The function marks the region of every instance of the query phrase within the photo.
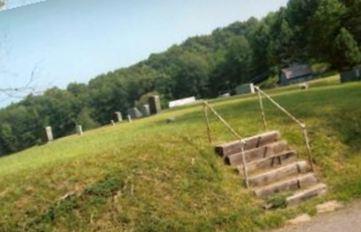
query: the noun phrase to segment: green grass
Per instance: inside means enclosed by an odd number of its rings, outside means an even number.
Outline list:
[[[312,200],[296,208],[271,210],[267,212],[262,209],[262,202],[245,189],[241,177],[231,168],[224,165],[221,159],[214,154],[212,146],[208,144],[201,106],[198,105],[167,111],[160,115],[136,121],[102,128],[85,133],[83,137],[73,136],[60,139],[48,145],[35,147],[20,153],[0,159],[0,231],[256,231],[280,226],[286,220],[301,212],[315,213],[314,204],[329,199],[336,199],[348,201],[361,196],[361,92],[361,83],[339,84],[330,84],[324,85],[320,82],[309,90],[303,91],[292,87],[270,90],[276,100],[309,125],[311,142],[318,174],[322,180],[328,184],[330,192],[324,197]],[[246,96],[214,101],[212,105],[233,125],[242,136],[249,136],[262,131],[258,104],[256,96]],[[306,157],[301,133],[297,126],[268,102],[264,102],[270,129],[277,129],[302,156]],[[230,141],[232,137],[215,118],[211,117],[213,139],[217,142]],[[175,117],[177,121],[170,123],[164,122],[170,117]]]

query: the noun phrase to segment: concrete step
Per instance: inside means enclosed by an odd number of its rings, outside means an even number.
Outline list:
[[[310,167],[306,161],[298,161],[275,169],[256,175],[250,177],[249,180],[249,184],[254,187],[263,186],[280,180],[288,177],[294,175],[302,173],[306,173],[310,171]]]
[[[251,137],[243,139],[245,143],[245,150],[249,150],[255,148],[260,147],[273,142],[277,141],[280,137],[280,133],[277,131],[270,131],[272,132],[268,132]],[[241,152],[242,142],[238,140],[235,141],[219,145],[218,144],[215,148],[216,153],[223,157],[226,157],[232,154],[239,153]]]
[[[268,132],[254,136],[247,138],[246,137],[243,141],[247,144],[245,146],[245,150],[247,150],[263,146],[267,144],[272,143],[279,140],[281,136],[279,132],[277,131],[270,131],[272,132]]]
[[[290,191],[297,190],[303,188],[305,188],[309,186],[314,185],[317,183],[317,179],[314,174],[315,173],[309,173],[300,175],[287,179],[267,185],[263,187],[260,187],[254,190],[255,195],[259,197],[265,198],[273,194],[278,193],[285,191]]]
[[[297,161],[297,155],[295,151],[291,150],[289,150],[261,159],[257,160],[247,163],[248,173],[251,174],[261,170],[264,172],[272,168],[277,168]],[[238,170],[243,173],[243,165],[237,165]]]
[[[297,192],[293,195],[287,198],[286,201],[288,206],[293,206],[298,204],[304,201],[314,197],[323,195],[327,192],[327,188],[326,184],[322,183],[319,183],[308,188]]]
[[[256,148],[251,149],[244,152],[246,162],[250,162],[256,160],[265,158],[273,155],[279,153],[288,149],[288,145],[286,141],[282,140],[283,141],[278,141]],[[242,152],[234,154],[227,156],[229,157],[225,157],[225,162],[233,166],[242,165]]]

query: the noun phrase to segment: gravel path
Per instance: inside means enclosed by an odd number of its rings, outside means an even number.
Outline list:
[[[276,232],[361,232],[361,201],[356,201],[342,209],[331,213],[327,213],[318,215],[312,218],[312,220],[306,223],[295,226],[287,226],[281,229],[273,231]]]

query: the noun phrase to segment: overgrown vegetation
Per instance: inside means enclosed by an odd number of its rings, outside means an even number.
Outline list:
[[[329,194],[320,199],[314,199],[296,208],[286,209],[280,208],[267,212],[262,209],[263,203],[244,188],[242,180],[232,168],[225,166],[220,158],[216,156],[207,140],[201,106],[192,106],[166,112],[160,115],[136,121],[102,128],[86,132],[84,136],[72,136],[63,138],[47,145],[35,147],[20,153],[1,158],[0,167],[0,231],[177,231],[255,231],[279,226],[287,219],[293,217],[302,212],[315,213],[314,203],[329,199],[350,200],[361,196],[361,156],[360,152],[361,124],[361,101],[354,101],[361,98],[361,83],[323,86],[318,82],[319,87],[312,87],[307,91],[290,88],[284,88],[270,91],[274,98],[298,117],[306,121],[310,128],[311,142],[318,175],[329,187]],[[238,130],[242,136],[249,136],[259,132],[262,125],[256,96],[248,96],[216,101],[211,104]],[[300,153],[301,157],[306,155],[301,133],[298,127],[265,100],[266,114],[270,129],[278,129],[294,148]],[[211,116],[212,134],[216,142],[228,141],[234,138]],[[176,117],[175,123],[165,123],[168,117]],[[327,79],[323,79],[326,84],[331,82]]]
[[[173,46],[163,53],[150,55],[148,59],[132,66],[102,75],[90,81],[89,85],[72,83],[64,90],[54,88],[45,92],[43,96],[29,96],[23,101],[0,111],[0,154],[8,154],[40,143],[42,128],[49,125],[53,127],[55,136],[59,137],[73,133],[74,128],[77,123],[88,129],[109,123],[112,112],[121,110],[123,114],[140,99],[144,103],[145,96],[151,92],[158,92],[164,102],[168,100],[182,97],[195,96],[205,98],[217,96],[222,93],[231,91],[237,85],[252,80],[254,76],[262,78],[275,77],[280,69],[293,63],[330,64],[333,69],[341,69],[361,62],[360,44],[361,38],[360,20],[361,2],[357,0],[290,0],[288,5],[260,20],[252,18],[244,22],[236,22],[224,28],[216,29],[211,35],[194,37],[187,40],[182,44]],[[274,81],[270,80],[266,85],[274,87]]]

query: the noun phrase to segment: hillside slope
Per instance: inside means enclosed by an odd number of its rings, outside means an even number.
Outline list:
[[[83,137],[73,136],[60,139],[48,145],[36,147],[14,155],[0,159],[0,231],[100,231],[212,231],[216,230],[235,231],[250,231],[278,226],[300,211],[314,212],[313,203],[323,199],[316,199],[294,209],[280,209],[267,213],[262,210],[260,201],[252,196],[242,185],[242,180],[231,168],[224,166],[207,142],[201,106],[193,106],[165,112],[163,114],[129,123],[120,124],[114,127],[105,127],[85,133]],[[346,200],[361,196],[361,146],[361,83],[316,87],[306,91],[290,89],[272,93],[277,101],[310,125],[310,135],[318,173],[323,181],[329,185],[330,193],[324,198],[334,198]],[[261,131],[261,123],[256,95],[213,102],[214,107],[244,136],[249,136]],[[271,128],[280,130],[290,143],[301,155],[305,155],[301,133],[295,125],[266,101],[266,112]],[[216,120],[212,118],[212,128],[218,142],[233,139]],[[175,123],[164,122],[170,117],[176,117]]]

